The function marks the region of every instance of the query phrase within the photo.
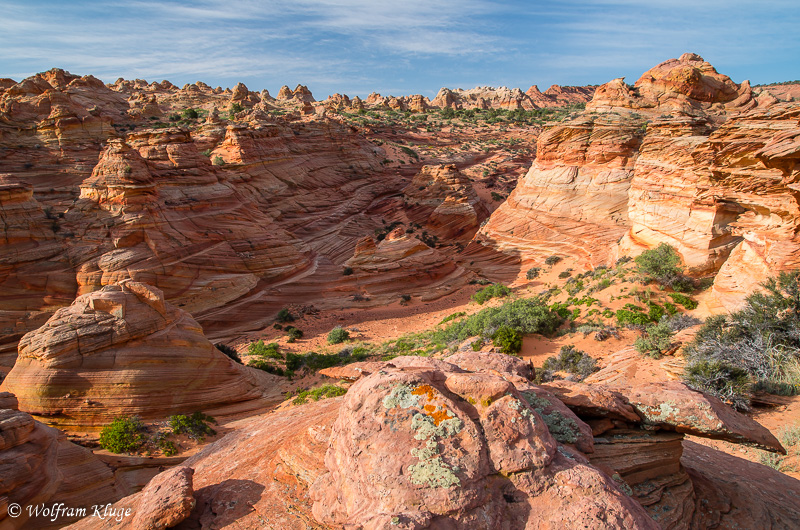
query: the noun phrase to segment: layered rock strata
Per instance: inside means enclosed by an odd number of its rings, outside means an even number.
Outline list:
[[[631,87],[620,78],[599,87],[582,115],[546,131],[538,138],[537,160],[509,198],[477,235],[482,242],[502,251],[536,259],[553,252],[578,257],[588,265],[596,265],[666,243],[677,248],[690,272],[698,276],[718,273],[713,290],[720,308],[732,309],[766,276],[779,270],[797,268],[799,207],[795,189],[799,175],[800,104],[755,96],[747,81],[738,85],[695,54],[686,54],[653,67]]]
[[[272,377],[237,364],[215,348],[204,336],[201,328],[188,313],[166,302],[162,291],[141,283],[127,281],[78,297],[70,307],[59,309],[42,328],[23,337],[17,362],[0,387],[17,395],[20,409],[59,427],[90,430],[110,423],[115,417],[135,415],[151,419],[200,411],[215,414],[226,414],[257,410],[269,402],[261,379]]]
[[[129,492],[117,489],[112,471],[89,451],[68,441],[63,433],[34,420],[30,415],[17,410],[17,399],[9,392],[0,392],[0,468],[3,472],[0,481],[0,528],[57,528],[80,517],[62,513],[54,519],[44,514],[42,509],[62,504],[68,507],[81,507],[93,503],[99,505],[115,501]],[[28,511],[28,506],[40,508],[39,516]],[[16,503],[20,509],[19,513],[9,512],[9,508]]]

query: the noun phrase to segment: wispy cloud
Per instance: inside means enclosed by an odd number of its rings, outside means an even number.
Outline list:
[[[384,93],[435,93],[439,86],[508,85],[598,83],[623,75],[635,78],[652,65],[689,50],[700,54],[734,78],[750,77],[767,81],[800,77],[796,56],[800,56],[800,13],[794,0],[762,0],[755,8],[749,0],[564,0],[559,2],[476,0],[408,0],[398,3],[369,0],[138,0],[102,2],[0,0],[3,15],[0,19],[0,76],[20,77],[55,66],[112,80],[118,77],[156,79],[167,78],[178,84],[200,80],[229,87],[240,79],[253,88],[276,90],[281,84],[308,84],[319,98],[336,91],[362,95],[385,86]]]

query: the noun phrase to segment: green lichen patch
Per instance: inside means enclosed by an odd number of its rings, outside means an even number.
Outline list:
[[[412,456],[419,458],[419,463],[409,466],[409,474],[411,482],[416,485],[420,485],[435,488],[443,488],[460,485],[460,480],[455,474],[459,469],[446,464],[439,453],[437,441],[429,440],[424,448],[420,449],[412,448],[411,451]]]
[[[383,406],[387,409],[398,407],[405,409],[418,406],[419,404],[419,396],[412,394],[413,390],[411,386],[404,384],[397,384],[392,390],[390,394],[384,397],[383,402]]]
[[[569,418],[556,411],[542,415],[550,433],[558,442],[572,444],[576,442],[580,433],[577,423],[571,418]]]
[[[463,429],[463,423],[459,418],[455,417],[441,421],[437,425],[433,418],[421,413],[416,413],[412,419],[412,430],[416,431],[414,438],[418,440],[429,440],[453,436]]]

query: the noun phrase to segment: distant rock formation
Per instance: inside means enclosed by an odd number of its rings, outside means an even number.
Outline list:
[[[117,416],[137,415],[143,418],[165,418],[171,415],[197,411],[227,413],[257,410],[266,404],[265,393],[258,378],[272,377],[237,364],[214,347],[204,336],[201,328],[189,314],[166,302],[161,291],[141,283],[125,281],[118,285],[108,285],[97,291],[78,297],[70,307],[59,309],[43,327],[24,336],[20,342],[19,358],[0,388],[16,394],[20,409],[54,425],[75,430],[91,430],[108,424]]]
[[[599,87],[583,115],[554,127],[539,136],[537,159],[509,198],[482,229],[478,236],[500,250],[518,252],[540,259],[553,252],[576,256],[592,266],[665,243],[675,246],[694,275],[717,274],[714,287],[717,302],[722,308],[734,309],[758,283],[775,271],[800,267],[800,206],[794,184],[799,170],[800,130],[796,121],[800,104],[756,97],[747,82],[738,85],[695,54],[686,54],[653,67],[631,87],[619,78]]]

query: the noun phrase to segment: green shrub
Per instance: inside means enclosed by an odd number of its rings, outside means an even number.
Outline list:
[[[282,376],[287,375],[285,371],[282,367],[278,366],[271,362],[264,359],[249,359],[247,366],[261,370],[274,375]]]
[[[213,435],[217,433],[208,423],[216,423],[215,418],[198,411],[188,416],[184,415],[174,415],[169,418],[169,424],[174,434],[185,434],[191,438],[198,441],[203,441],[205,435]]]
[[[439,325],[444,324],[451,321],[461,317],[466,316],[466,312],[456,312],[444,318],[439,324]]]
[[[698,307],[698,302],[697,302],[688,296],[678,293],[668,293],[668,295],[675,303],[680,305],[689,310],[692,310]]]
[[[575,348],[574,345],[561,346],[558,356],[552,356],[545,360],[542,369],[544,371],[543,380],[553,380],[553,372],[567,372],[575,375],[580,380],[584,379],[594,372],[598,370],[595,359],[584,352]]]
[[[670,347],[674,333],[666,322],[661,322],[648,326],[645,331],[645,335],[636,339],[634,345],[638,352],[657,359]]]
[[[294,343],[298,339],[302,338],[304,334],[302,330],[293,326],[287,326],[284,331],[287,333],[288,337],[287,343]]]
[[[229,111],[230,119],[235,119],[235,114],[236,114],[243,111],[245,109],[244,108],[241,104],[234,102],[230,104]]]
[[[348,391],[345,388],[331,384],[326,384],[313,389],[301,391],[291,403],[295,405],[305,404],[309,398],[316,402],[322,399],[340,396],[344,395]]]
[[[668,244],[662,243],[656,248],[645,251],[634,260],[637,266],[638,272],[648,279],[664,285],[670,285],[675,281],[682,276],[682,269],[679,265],[681,261],[680,255],[675,248]]]
[[[665,313],[664,309],[660,306],[654,302],[650,301],[647,302],[648,308],[648,317],[651,321],[655,322],[659,322]]]
[[[550,310],[556,313],[560,318],[565,319],[569,318],[572,313],[570,309],[569,310],[570,305],[565,302],[556,302],[550,305]]]
[[[541,267],[533,267],[526,272],[526,277],[528,280],[532,280],[540,276],[541,271]]]
[[[564,320],[555,312],[550,310],[541,298],[537,298],[523,299],[507,302],[498,307],[486,308],[468,317],[445,328],[432,333],[431,338],[434,342],[447,343],[454,341],[462,341],[472,336],[491,337],[497,329],[504,325],[517,330],[523,334],[530,334],[537,333],[551,336]]]
[[[181,114],[181,117],[185,120],[196,120],[198,117],[198,111],[192,108],[187,108],[189,109],[184,109]]]
[[[687,364],[683,377],[686,383],[693,388],[707,392],[718,397],[738,410],[747,410],[749,406],[749,395],[751,387],[751,378],[746,370],[729,364],[723,361],[703,359],[696,359]]]
[[[339,344],[349,340],[350,336],[349,332],[340,326],[335,326],[329,333],[327,337],[327,342],[330,344]]]
[[[221,156],[218,155],[213,158],[212,163],[215,166],[221,166],[225,165],[225,161],[224,160]]]
[[[685,347],[684,351],[687,362],[685,378],[690,385],[709,392],[731,402],[739,408],[746,408],[753,383],[759,388],[776,388],[782,393],[800,393],[800,271],[781,272],[778,277],[769,279],[763,285],[764,291],[748,295],[743,308],[726,316],[716,316],[708,318],[691,343]]]
[[[231,347],[223,343],[219,343],[214,345],[217,349],[236,362],[242,365],[242,361],[236,350]]]
[[[615,312],[615,314],[618,324],[622,326],[627,325],[644,326],[650,323],[651,321],[648,315],[638,311],[634,311],[626,309],[620,309]]]
[[[279,345],[276,343],[265,344],[262,339],[248,345],[248,354],[267,358],[282,359],[282,357],[279,352]]]
[[[344,267],[343,271],[343,275],[346,276],[352,275],[354,271],[353,270],[351,267]]]
[[[152,440],[155,445],[165,456],[170,457],[175,455],[178,451],[176,444],[172,441],[168,439],[170,433],[160,432],[153,436]]]
[[[492,338],[494,346],[498,347],[502,353],[511,354],[516,354],[521,351],[523,335],[518,330],[508,326],[502,326],[493,334]]]
[[[118,454],[123,453],[131,453],[137,451],[146,441],[145,426],[137,416],[130,417],[116,417],[112,422],[101,430],[99,441],[100,446],[107,451]]]
[[[571,276],[571,272],[567,271],[561,271],[563,272],[559,273],[558,278],[562,279],[567,278],[568,278]]]
[[[401,150],[406,154],[416,159],[420,158],[419,157],[418,153],[412,149],[406,146],[401,146]]]
[[[479,351],[483,348],[484,344],[484,343],[483,339],[479,338],[472,342],[470,346],[473,351]]]
[[[203,156],[210,157],[212,151],[210,150],[212,149],[207,149],[201,152],[201,153]]]
[[[545,259],[545,264],[549,266],[555,265],[556,264],[562,260],[562,257],[561,257],[557,255],[551,255]]]
[[[472,295],[471,299],[482,305],[487,301],[493,298],[506,297],[511,294],[511,290],[503,284],[493,284],[478,291]]]
[[[276,321],[282,323],[291,322],[295,320],[294,316],[290,312],[287,308],[282,308],[278,313],[276,317]]]

